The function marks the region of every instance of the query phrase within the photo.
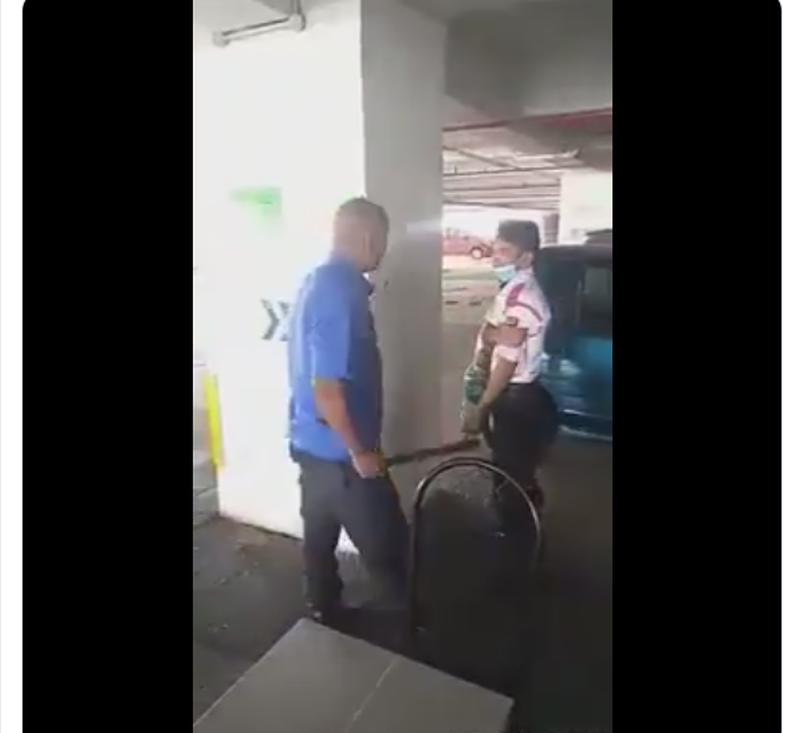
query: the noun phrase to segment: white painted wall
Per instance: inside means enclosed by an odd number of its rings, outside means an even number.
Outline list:
[[[225,464],[219,475],[220,510],[231,518],[299,537],[301,530],[296,469],[287,456],[287,392],[284,342],[262,340],[268,322],[261,299],[290,301],[304,272],[328,254],[331,219],[336,206],[349,197],[365,194],[386,206],[393,223],[389,254],[377,279],[376,318],[385,360],[386,448],[391,453],[437,444],[439,429],[440,250],[438,229],[441,212],[441,138],[444,29],[391,0],[337,0],[309,13],[307,30],[300,34],[274,33],[220,50],[196,42],[194,57],[194,180],[195,336],[219,380]],[[281,186],[285,207],[281,227],[256,224],[230,197],[243,186]]]
[[[220,508],[227,516],[259,526],[297,536],[300,530],[296,469],[286,455],[287,392],[284,343],[262,340],[268,321],[261,300],[290,299],[305,268],[325,255],[327,247],[327,216],[341,199],[361,192],[364,187],[358,6],[336,4],[327,18],[314,17],[306,34],[274,34],[223,49],[209,48],[194,51],[194,247],[198,293],[195,314],[209,368],[219,375],[225,465],[219,476]],[[246,186],[281,186],[284,197],[284,229],[267,231],[231,200],[233,192]],[[317,125],[321,108],[326,110],[324,132]],[[320,52],[330,60],[323,68],[319,65]]]

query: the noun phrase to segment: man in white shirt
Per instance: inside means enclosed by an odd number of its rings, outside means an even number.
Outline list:
[[[493,267],[501,288],[481,328],[476,349],[476,364],[490,371],[481,400],[464,417],[464,432],[474,434],[483,431],[492,453],[492,461],[519,483],[528,492],[538,509],[543,505],[543,496],[536,479],[536,472],[558,432],[558,410],[552,397],[539,381],[544,351],[544,338],[551,316],[550,308],[533,272],[533,261],[540,245],[539,227],[531,221],[506,221],[499,226],[493,249]]]

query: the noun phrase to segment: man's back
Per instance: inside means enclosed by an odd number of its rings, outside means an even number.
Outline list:
[[[343,384],[348,410],[364,447],[378,447],[381,418],[381,370],[374,325],[369,306],[370,286],[364,277],[346,261],[333,259],[316,268],[306,277],[298,292],[289,325],[288,352],[290,398],[289,435],[292,447],[320,458],[331,460],[347,460],[348,452],[341,439],[320,418],[314,400],[314,381],[322,379],[339,381]]]

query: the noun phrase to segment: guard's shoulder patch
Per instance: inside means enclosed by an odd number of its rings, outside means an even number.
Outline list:
[[[517,327],[519,324],[519,320],[517,317],[511,316],[507,316],[505,320],[505,325],[513,327]]]
[[[525,283],[517,283],[507,292],[506,302],[507,306],[511,307],[518,304],[525,289]]]

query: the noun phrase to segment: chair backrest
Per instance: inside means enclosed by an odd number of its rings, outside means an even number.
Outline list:
[[[492,462],[476,457],[457,457],[441,463],[422,480],[417,489],[413,509],[408,612],[408,633],[412,647],[422,650],[425,661],[452,673],[491,687],[490,679],[499,676],[490,670],[513,664],[508,652],[519,646],[518,636],[526,631],[518,627],[526,621],[533,574],[541,543],[541,528],[536,510],[523,489]]]

